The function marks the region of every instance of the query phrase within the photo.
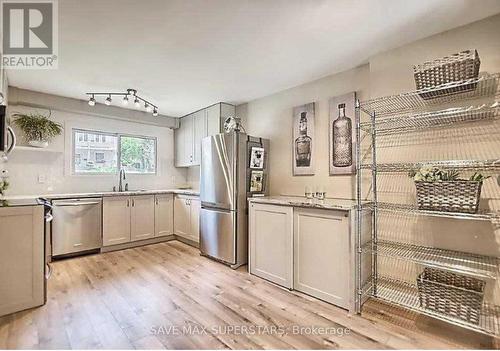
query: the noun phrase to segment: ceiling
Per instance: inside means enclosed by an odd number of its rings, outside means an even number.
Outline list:
[[[377,53],[459,26],[490,16],[500,12],[500,0],[484,0],[480,2],[471,0],[202,0],[59,0],[59,68],[55,70],[13,70],[8,72],[10,84],[17,87],[85,100],[87,91],[123,91],[127,88],[138,89],[140,95],[158,105],[162,115],[180,116],[219,101],[238,104],[366,63],[369,57]]]

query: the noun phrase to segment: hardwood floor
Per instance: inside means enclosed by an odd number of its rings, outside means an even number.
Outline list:
[[[392,348],[431,349],[446,348],[493,348],[492,339],[453,327],[445,324],[370,302],[362,317],[350,315],[344,310],[302,294],[288,291],[248,274],[245,267],[235,271],[199,255],[198,250],[176,241],[131,249],[64,260],[53,263],[53,275],[49,281],[48,300],[45,306],[0,318],[0,349],[26,348],[55,349],[262,349],[319,349],[354,348],[371,349]],[[311,333],[309,329],[301,334],[296,333],[299,326],[329,327],[321,333]],[[289,332],[282,333],[285,326]]]

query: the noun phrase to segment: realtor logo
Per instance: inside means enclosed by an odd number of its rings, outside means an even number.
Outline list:
[[[2,66],[7,69],[53,69],[57,67],[57,0],[3,0],[1,3],[3,37],[2,38],[2,47],[3,51]]]

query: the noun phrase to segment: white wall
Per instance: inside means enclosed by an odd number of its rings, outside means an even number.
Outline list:
[[[303,195],[305,185],[322,185],[326,189],[328,197],[355,198],[355,176],[328,176],[328,98],[356,90],[361,100],[390,94],[395,94],[415,89],[415,85],[412,70],[414,64],[471,48],[476,48],[481,58],[481,71],[500,72],[500,41],[498,37],[500,25],[500,14],[475,23],[420,40],[411,44],[376,55],[364,66],[327,77],[237,106],[237,115],[243,118],[248,133],[271,139],[271,151],[272,169],[270,175],[270,190],[273,195]],[[316,101],[316,172],[314,176],[292,176],[292,107]],[[475,150],[481,155],[463,154],[464,158],[478,157],[485,158],[493,158],[499,147],[499,138],[494,139],[490,136],[480,150]],[[421,154],[407,146],[391,146],[387,155],[394,158],[402,154],[409,159],[422,158]],[[435,150],[425,150],[425,157],[456,157],[459,146],[450,148],[447,155],[431,155]]]
[[[49,148],[57,152],[40,152],[15,150],[9,157],[9,161],[5,166],[9,170],[11,186],[6,195],[23,195],[96,191],[110,191],[114,185],[118,185],[118,175],[71,175],[72,140],[71,131],[75,128],[133,134],[157,138],[157,175],[128,175],[126,180],[129,184],[130,189],[160,189],[171,188],[186,182],[186,169],[174,168],[174,145],[173,130],[165,127],[143,124],[68,112],[53,110],[52,115],[54,120],[63,124],[65,133],[53,140]],[[23,112],[38,111],[44,113],[48,110],[16,105],[9,106],[9,112]],[[24,142],[21,131],[15,131],[20,138],[20,145]],[[43,175],[46,179],[44,183],[38,183],[38,177]]]

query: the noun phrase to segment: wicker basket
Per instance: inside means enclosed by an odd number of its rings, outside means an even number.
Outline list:
[[[485,282],[476,278],[460,275],[445,271],[426,267],[422,273],[417,277],[417,282],[420,306],[425,309],[459,319],[474,324],[479,324],[482,302],[483,304]]]
[[[469,84],[462,84],[458,86],[450,83],[473,79],[479,77],[480,60],[476,50],[467,50],[456,54],[431,61],[426,62],[420,65],[414,66],[414,76],[417,89],[433,89],[428,92],[423,92],[419,94],[423,99],[431,99],[440,97],[444,95],[448,95],[476,90],[477,82],[472,82]]]
[[[423,210],[469,213],[477,213],[479,206],[482,185],[482,181],[460,180],[455,181],[439,181],[433,182],[415,181],[418,208]]]

